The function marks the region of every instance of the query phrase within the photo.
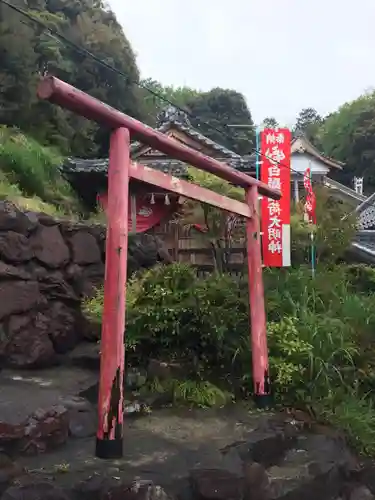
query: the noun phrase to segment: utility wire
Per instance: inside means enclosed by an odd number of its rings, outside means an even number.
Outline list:
[[[192,115],[188,110],[183,108],[166,97],[138,81],[131,80],[124,72],[114,67],[98,57],[90,51],[76,44],[60,33],[46,25],[44,22],[30,14],[24,10],[12,4],[7,0],[0,0],[0,2],[8,7],[36,24],[45,31],[54,39],[67,45],[82,55],[84,55],[90,58],[103,67],[121,76],[128,82],[134,84],[147,91],[159,99],[167,103],[171,106],[187,115],[188,117],[198,121],[219,133],[228,139],[231,138],[227,135],[223,134],[223,131],[208,122],[205,121],[199,117]],[[271,158],[256,148],[250,147],[251,151],[262,157],[267,159],[278,165],[281,168],[286,168],[292,172],[304,177],[304,173],[293,169],[291,167]],[[225,127],[229,128],[226,123]]]

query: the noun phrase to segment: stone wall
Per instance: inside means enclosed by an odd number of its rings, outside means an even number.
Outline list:
[[[81,313],[81,302],[84,297],[93,293],[96,287],[102,283],[104,274],[105,244],[105,228],[101,226],[55,220],[47,215],[21,211],[8,202],[0,202],[0,366],[7,366],[23,368],[43,368],[59,362],[60,357],[72,349],[85,337],[92,337],[91,328],[84,319]],[[144,235],[132,239],[129,243],[129,254],[128,265],[129,273],[140,267],[149,267],[157,262],[170,260],[169,256],[158,239],[149,235]]]

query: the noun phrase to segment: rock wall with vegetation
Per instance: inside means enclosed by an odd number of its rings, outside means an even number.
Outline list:
[[[2,365],[24,368],[46,367],[59,361],[59,356],[69,352],[83,338],[93,336],[88,323],[83,319],[80,308],[82,298],[91,295],[95,287],[102,285],[104,273],[105,229],[102,225],[57,220],[46,214],[21,211],[8,201],[2,201],[0,206],[0,353]],[[160,242],[152,236],[136,237],[129,242],[129,272],[152,265],[159,261],[168,260],[168,254],[163,250]]]

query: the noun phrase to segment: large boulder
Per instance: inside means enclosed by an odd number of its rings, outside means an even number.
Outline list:
[[[42,313],[27,315],[17,315],[11,316],[8,325],[8,331],[6,336],[4,336],[2,350],[4,363],[8,366],[19,368],[42,368],[50,366],[56,362],[56,354],[52,343],[48,335],[48,331],[50,327],[49,318]]]
[[[38,224],[38,219],[37,215],[31,212],[26,212],[21,211],[13,204],[8,201],[0,201],[0,231],[14,231],[14,232],[26,235],[36,228]]]
[[[31,482],[28,484],[14,485],[7,489],[1,498],[1,500],[69,500],[71,497],[62,489],[53,483],[45,482],[37,482],[33,483]]]
[[[101,261],[101,252],[97,241],[93,235],[88,232],[84,231],[77,231],[71,238],[69,242],[72,250],[73,262],[80,265],[86,265],[93,264],[97,263]]]
[[[23,425],[23,436],[20,445],[20,453],[24,455],[35,455],[53,450],[66,442],[69,436],[69,414],[67,409],[63,406],[55,406],[47,409],[40,409],[30,416]]]
[[[4,319],[4,318],[13,314],[24,313],[33,309],[35,310],[45,302],[40,292],[39,285],[36,281],[6,281],[0,283],[0,321]]]
[[[113,478],[102,475],[93,476],[93,477],[76,485],[73,490],[76,497],[82,500],[171,500],[171,497],[165,492],[163,488],[148,480],[137,479],[129,482],[125,482],[119,481]]]
[[[80,335],[77,329],[77,314],[70,308],[62,302],[53,302],[48,310],[43,315],[48,319],[44,325],[45,327],[45,333],[51,340],[56,353],[63,354],[73,349],[77,344],[80,339]]]
[[[40,225],[30,238],[31,246],[34,252],[35,258],[45,266],[53,269],[62,267],[69,262],[70,256],[70,251],[63,238],[58,226],[53,226],[47,227]]]
[[[4,234],[1,234],[0,239],[0,256],[5,260],[12,263],[20,263],[28,261],[33,257],[33,253],[28,239],[25,235],[17,233],[13,231],[8,231]]]
[[[142,233],[129,237],[128,248],[128,274],[129,276],[134,272],[140,269],[152,267],[159,262],[166,263],[171,263],[172,259],[166,247],[160,238],[151,234],[146,234]]]

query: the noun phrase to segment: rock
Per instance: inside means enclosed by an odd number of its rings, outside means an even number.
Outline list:
[[[19,263],[29,261],[33,256],[29,241],[27,237],[21,234],[17,233],[13,231],[8,231],[7,233],[0,236],[0,256],[5,260],[11,262]]]
[[[79,319],[79,323],[78,327],[81,334],[83,338],[87,340],[90,343],[96,343],[101,337],[101,324],[90,321],[82,315]]]
[[[125,385],[132,390],[135,390],[140,388],[146,384],[147,380],[147,372],[140,368],[130,367],[126,370],[125,375]]]
[[[53,226],[58,224],[58,221],[52,217],[52,216],[42,212],[38,212],[37,215],[39,224],[41,224],[48,227]]]
[[[36,214],[31,213],[27,212],[27,213],[20,211],[16,206],[11,203],[7,201],[0,201],[0,231],[14,231],[14,232],[26,235],[31,231],[37,227],[38,221]]]
[[[0,449],[10,454],[14,454],[17,450],[17,446],[19,442],[23,435],[23,428],[22,424],[15,420],[14,422],[4,421],[0,421]]]
[[[319,498],[319,500],[330,500],[339,496],[343,480],[353,466],[353,458],[342,442],[323,435],[299,436],[294,448],[289,450],[279,464],[269,468],[267,472],[270,480],[270,499],[276,500],[313,500]]]
[[[97,415],[93,408],[89,411],[85,411],[69,410],[69,434],[74,438],[85,438],[95,436],[97,431]]]
[[[78,303],[81,301],[70,284],[69,284],[61,277],[47,274],[40,277],[40,290],[48,299],[61,300],[68,302]]]
[[[21,476],[24,472],[23,468],[17,464],[12,461],[6,454],[0,453],[0,495],[10,486],[17,477]]]
[[[80,338],[76,328],[77,324],[76,314],[71,309],[61,302],[54,302],[48,310],[43,314],[47,319],[47,323],[45,323],[45,333],[48,335],[52,342],[55,352],[59,354],[63,354],[73,349],[77,344]]]
[[[57,486],[51,483],[43,482],[38,482],[22,485],[13,486],[7,489],[1,498],[1,500],[69,500],[68,494],[63,490]]]
[[[283,457],[286,451],[292,447],[295,441],[295,435],[291,433],[286,425],[281,425],[277,428],[271,428],[269,422],[253,431],[247,441],[238,445],[235,445],[239,454],[245,463],[250,462],[256,462],[266,467],[269,467],[278,463]]]
[[[65,396],[67,397],[62,396],[59,400],[61,405],[63,406],[69,411],[71,410],[81,412],[88,412],[93,410],[93,407],[87,399],[77,396]]]
[[[50,366],[56,363],[56,359],[55,352],[51,341],[48,336],[49,319],[40,312],[35,315],[30,317],[21,315],[11,316],[8,326],[8,332],[5,350],[4,362],[9,366],[21,368],[40,368]]]
[[[244,464],[243,470],[244,478],[244,500],[269,500],[269,479],[267,473],[265,469],[262,465],[255,462]]]
[[[75,498],[82,500],[172,500],[161,487],[148,480],[137,479],[131,482],[121,482],[113,478],[102,475],[98,475],[80,483],[74,487]]]
[[[45,410],[42,409],[37,411],[28,418],[24,426],[24,432],[20,449],[21,454],[26,455],[34,455],[50,451],[62,445],[67,441],[69,434],[69,417],[68,410],[63,406],[56,406]]]
[[[74,365],[89,369],[99,370],[100,366],[100,344],[97,342],[82,342],[69,354],[69,358]]]
[[[349,500],[374,500],[375,498],[375,497],[371,492],[366,486],[359,486],[353,490],[350,495]]]
[[[70,244],[72,249],[73,258],[73,262],[80,265],[87,265],[96,263],[101,262],[101,253],[97,241],[93,235],[88,232],[80,231],[75,233],[70,240]]]
[[[6,264],[4,262],[0,261],[0,281],[21,280],[31,280],[32,278],[31,274],[25,271],[21,268]]]
[[[52,269],[61,267],[68,263],[70,258],[70,252],[62,236],[58,226],[53,226],[49,227],[43,226],[39,226],[36,232],[30,238],[31,245],[36,258],[44,265]]]
[[[190,472],[190,482],[194,498],[201,500],[243,500],[243,480],[238,476],[227,471],[218,469],[197,469]]]
[[[150,359],[147,369],[147,378],[151,380],[156,378],[160,380],[167,380],[173,378],[178,378],[187,373],[185,368],[178,362],[171,362],[154,359]]]
[[[32,309],[39,308],[45,301],[40,293],[39,284],[34,281],[8,281],[0,284],[0,320],[13,314],[26,312]]]
[[[66,273],[67,279],[71,282],[76,293],[81,297],[90,297],[94,295],[97,288],[103,285],[105,268],[104,267],[104,263],[100,262],[100,263],[88,265],[84,267],[79,266],[76,264],[72,264],[67,267]]]
[[[82,438],[94,436],[97,430],[97,412],[94,407],[84,398],[73,396],[74,397],[61,398],[61,404],[68,410],[69,420],[69,434],[75,438]]]
[[[154,484],[153,481],[137,479],[131,484],[121,484],[110,487],[102,497],[103,500],[170,500],[170,498],[164,490],[159,486]]]

